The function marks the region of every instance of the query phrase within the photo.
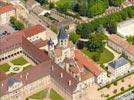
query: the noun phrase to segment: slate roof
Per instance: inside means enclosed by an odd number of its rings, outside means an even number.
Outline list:
[[[117,59],[112,62],[111,61],[108,65],[113,68],[116,69],[123,66],[124,65],[128,64],[129,63],[125,58],[121,57]]]
[[[50,38],[48,42],[48,45],[53,45],[54,43],[51,38]]]
[[[64,26],[61,26],[58,36],[58,39],[64,39],[68,38],[68,34],[66,32],[64,28]]]
[[[8,81],[8,86],[12,86],[14,83],[19,82],[21,81],[14,79],[16,78],[9,78]]]

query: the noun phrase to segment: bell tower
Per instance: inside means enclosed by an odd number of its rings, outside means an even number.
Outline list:
[[[61,47],[66,48],[68,44],[68,35],[64,28],[64,26],[62,25],[59,31],[58,38],[58,46]]]

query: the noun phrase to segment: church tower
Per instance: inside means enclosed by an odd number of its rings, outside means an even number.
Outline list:
[[[68,44],[68,35],[64,28],[64,26],[61,26],[58,36],[58,46],[61,47],[66,48]]]
[[[50,40],[48,42],[48,54],[50,58],[53,56],[54,48],[54,43],[50,37]]]

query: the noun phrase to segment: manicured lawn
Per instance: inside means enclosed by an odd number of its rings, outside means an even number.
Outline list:
[[[47,89],[45,90],[43,90],[29,97],[29,98],[34,99],[42,100],[46,97],[47,93]]]
[[[105,48],[103,52],[101,53],[100,60],[96,63],[102,64],[106,63],[114,59],[114,55],[108,50]],[[95,52],[91,52],[85,48],[81,51],[89,57],[91,58],[97,53]]]
[[[21,58],[18,58],[14,60],[10,61],[15,65],[23,65],[27,63],[28,63],[23,57],[19,57]]]
[[[57,0],[56,4],[58,4],[56,5],[60,4],[70,3],[75,0]]]
[[[114,56],[109,50],[105,49],[104,50],[101,54],[100,60],[99,63],[101,64],[106,63],[114,59]]]
[[[63,97],[60,96],[57,92],[52,89],[51,88],[50,95],[50,99],[53,100],[64,100]]]
[[[0,64],[0,68],[5,72],[9,71],[10,65],[6,63],[1,65]]]

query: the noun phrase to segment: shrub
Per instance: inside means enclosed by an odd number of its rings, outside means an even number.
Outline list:
[[[117,93],[117,89],[116,88],[113,92],[113,93]]]
[[[119,90],[124,91],[124,87],[120,87],[122,88]]]

